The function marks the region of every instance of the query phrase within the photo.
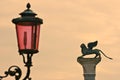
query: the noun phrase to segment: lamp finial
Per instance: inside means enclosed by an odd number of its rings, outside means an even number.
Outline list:
[[[29,9],[31,7],[30,2],[29,4],[28,2],[26,7]]]

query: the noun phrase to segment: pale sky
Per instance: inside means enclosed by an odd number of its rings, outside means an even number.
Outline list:
[[[31,9],[38,14],[38,17],[42,18],[44,23],[41,27],[40,42],[39,47],[39,53],[33,56],[33,66],[31,69],[31,74],[32,80],[83,80],[83,71],[82,67],[78,62],[77,64],[77,59],[81,54],[79,46],[82,42],[83,43],[87,44],[88,42],[98,40],[98,46],[95,48],[99,48],[109,56],[113,58],[113,60],[110,60],[102,56],[102,61],[97,65],[96,74],[96,80],[119,80],[120,70],[120,57],[119,53],[120,43],[120,1],[118,0],[18,0],[1,0],[0,3],[0,36],[1,36],[0,43],[0,48],[1,52],[0,57],[0,75],[3,75],[4,71],[8,69],[11,65],[17,65],[22,69],[23,73],[21,80],[22,80],[25,74],[26,70],[23,63],[22,58],[23,57],[18,54],[17,40],[16,38],[15,25],[10,21],[14,18],[19,17],[19,13],[23,12],[26,8],[26,5],[29,1],[31,4]],[[3,80],[13,80],[13,78],[9,77],[7,78]]]

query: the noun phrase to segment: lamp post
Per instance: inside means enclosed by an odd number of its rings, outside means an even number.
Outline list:
[[[35,54],[39,52],[38,49],[39,40],[40,30],[40,25],[43,24],[43,20],[40,18],[36,17],[37,14],[33,12],[30,8],[31,6],[29,2],[26,7],[28,8],[25,10],[21,13],[20,12],[21,17],[15,18],[11,21],[15,24],[16,28],[16,30],[18,45],[18,51],[21,56],[22,54],[24,65],[25,63],[25,67],[27,67],[27,70],[26,75],[23,80],[31,80],[30,76],[29,78],[30,74],[30,69],[32,65],[32,58],[33,54]],[[22,74],[22,73],[21,69],[17,66],[12,66],[8,69],[9,70],[4,73],[7,75],[3,76],[0,76],[0,80],[8,76],[8,75],[13,76],[15,76],[15,80],[19,80]]]

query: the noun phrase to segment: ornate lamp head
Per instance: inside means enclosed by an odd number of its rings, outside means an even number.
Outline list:
[[[27,54],[33,54],[38,52],[39,39],[40,29],[40,25],[43,24],[43,20],[40,18],[36,17],[37,14],[35,13],[30,9],[31,5],[28,3],[26,7],[28,8],[25,10],[21,13],[20,12],[21,17],[15,18],[11,21],[16,25],[16,30],[18,43],[19,53],[22,54],[26,53]]]

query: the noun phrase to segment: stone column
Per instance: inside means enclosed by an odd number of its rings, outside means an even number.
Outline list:
[[[78,57],[77,60],[77,62],[81,64],[83,68],[83,72],[84,80],[95,80],[96,72],[96,66],[101,60],[101,58],[84,58]]]

